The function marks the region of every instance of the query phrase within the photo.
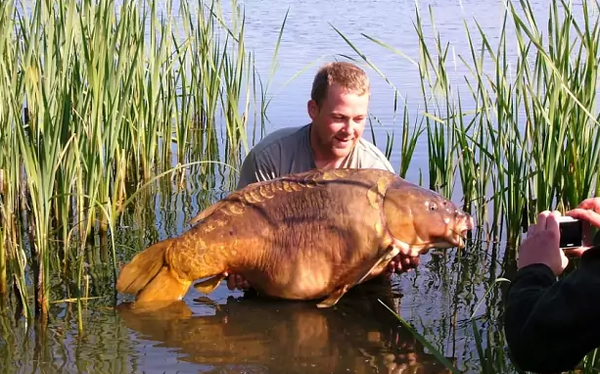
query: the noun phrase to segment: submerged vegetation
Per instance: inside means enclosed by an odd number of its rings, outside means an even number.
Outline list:
[[[269,82],[263,82],[244,43],[245,21],[242,9],[232,2],[233,14],[224,14],[218,1],[181,2],[176,12],[169,1],[143,0],[68,0],[31,2],[30,8],[17,0],[0,1],[0,245],[0,310],[12,305],[18,317],[48,316],[51,303],[63,300],[75,302],[78,308],[87,297],[110,295],[122,252],[114,237],[121,220],[143,222],[146,218],[123,217],[131,205],[139,204],[151,227],[154,223],[154,188],[205,191],[215,188],[232,189],[240,159],[266,121]],[[596,107],[600,35],[597,3],[584,2],[575,8],[565,1],[552,0],[545,25],[538,23],[527,0],[506,1],[505,19],[499,36],[485,35],[477,23],[471,28],[465,20],[470,52],[454,60],[451,47],[438,33],[430,36],[419,8],[414,23],[419,48],[415,57],[369,35],[364,37],[410,60],[421,81],[422,102],[399,104],[403,93],[397,90],[394,108],[402,119],[398,143],[389,137],[386,155],[396,146],[402,153],[398,173],[407,175],[415,148],[428,143],[427,186],[449,196],[459,195],[482,227],[474,236],[474,242],[490,242],[491,257],[496,259],[500,238],[506,238],[505,263],[514,258],[522,227],[534,221],[537,212],[546,209],[568,209],[600,190],[598,167],[600,147],[599,119]],[[482,335],[472,320],[483,372],[507,372],[501,337]],[[339,35],[393,87],[393,83],[339,30]],[[461,64],[469,73],[454,81],[451,65]],[[418,105],[420,113],[415,120],[409,113]],[[277,54],[285,19],[275,49]],[[489,269],[489,278],[494,278],[495,269]],[[472,297],[473,304],[485,302]]]

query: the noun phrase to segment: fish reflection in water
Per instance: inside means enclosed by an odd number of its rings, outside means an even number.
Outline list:
[[[180,360],[200,364],[199,373],[375,373],[400,374],[440,374],[449,372],[431,355],[425,353],[423,348],[410,332],[402,327],[393,314],[380,303],[383,302],[393,310],[397,310],[389,279],[381,277],[355,287],[348,292],[333,309],[318,309],[314,302],[297,302],[269,300],[248,293],[242,297],[229,297],[225,303],[217,304],[204,297],[195,301],[205,306],[195,305],[190,309],[184,301],[173,302],[158,311],[145,313],[140,307],[125,303],[118,306],[118,312],[125,325],[137,333],[140,338],[155,341],[162,347],[175,348]],[[211,313],[193,314],[192,309],[212,309]]]

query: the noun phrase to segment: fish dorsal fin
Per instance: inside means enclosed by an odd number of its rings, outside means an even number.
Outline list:
[[[213,214],[215,212],[223,208],[226,208],[231,205],[232,202],[239,202],[244,195],[244,191],[248,191],[248,187],[242,190],[237,190],[232,192],[224,198],[212,204],[202,211],[196,216],[187,222],[189,225],[193,225]]]
[[[226,209],[234,214],[239,214],[243,212],[245,206],[259,203],[266,200],[271,199],[282,192],[298,191],[302,189],[303,185],[294,180],[286,182],[286,176],[278,179],[252,183],[241,189],[233,191],[227,196],[211,205],[201,212],[195,217],[188,221],[188,224],[193,225],[208,217],[217,211],[222,209]],[[305,182],[309,185],[311,181]]]
[[[328,308],[334,306],[349,289],[362,282],[372,271],[383,263],[387,263],[400,252],[399,248],[394,245],[389,245],[375,260],[373,263],[368,263],[358,269],[355,280],[343,285],[330,294],[327,298],[318,304],[317,307],[322,308]]]
[[[272,198],[285,192],[297,192],[307,188],[313,188],[325,181],[338,179],[347,175],[349,171],[336,169],[327,171],[315,170],[299,174],[293,174],[281,177],[271,180],[256,182],[248,185],[241,189],[234,191],[226,197],[209,206],[192,219],[188,221],[188,224],[193,225],[213,214],[214,212],[223,208],[229,208],[234,211],[243,211],[243,205],[241,208],[239,204],[255,204]],[[232,203],[235,206],[231,207]]]
[[[211,205],[202,211],[196,216],[190,220],[188,222],[189,225],[193,225],[202,220],[210,215],[225,204],[225,202],[223,201],[219,201]]]

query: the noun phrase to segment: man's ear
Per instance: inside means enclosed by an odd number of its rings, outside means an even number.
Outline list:
[[[307,102],[307,109],[309,117],[313,120],[317,117],[319,110],[317,103],[313,100],[312,99]]]

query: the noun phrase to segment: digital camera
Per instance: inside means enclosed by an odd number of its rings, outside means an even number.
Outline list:
[[[558,220],[559,224],[560,234],[560,248],[574,248],[579,247],[583,245],[583,226],[582,221],[569,216],[561,216]]]

